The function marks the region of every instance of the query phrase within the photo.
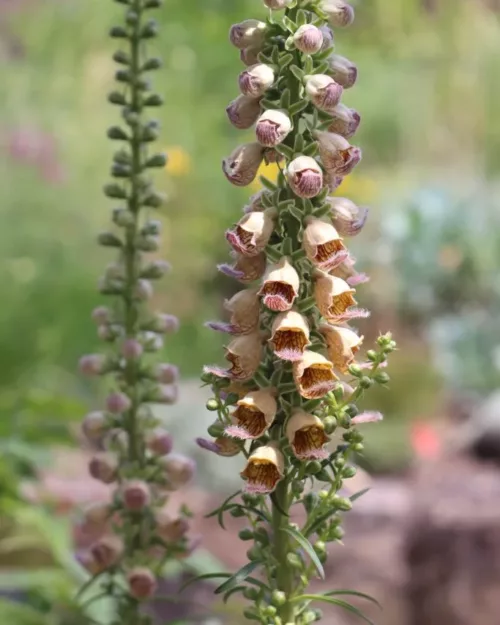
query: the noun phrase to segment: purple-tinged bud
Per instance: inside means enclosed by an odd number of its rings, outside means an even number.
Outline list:
[[[103,571],[117,564],[121,557],[124,551],[124,545],[119,537],[110,535],[102,538],[92,546],[91,553],[100,571]]]
[[[353,7],[351,6],[343,0],[322,0],[320,7],[322,11],[327,14],[330,24],[335,27],[346,27],[352,24],[355,16]]]
[[[104,306],[100,306],[95,308],[92,312],[91,317],[94,322],[99,326],[104,324],[108,324],[111,320],[112,314],[110,309]]]
[[[143,279],[139,279],[136,284],[134,291],[135,297],[139,300],[143,301],[151,299],[153,295],[153,287],[150,281]]]
[[[321,30],[312,24],[304,24],[299,27],[293,36],[294,43],[297,49],[306,54],[313,54],[318,52],[322,49],[323,41],[323,34]]]
[[[155,514],[156,526],[156,531],[159,537],[168,544],[173,544],[177,543],[185,536],[189,529],[189,525],[186,519],[181,517],[173,518],[161,509]]]
[[[157,428],[147,434],[146,439],[147,448],[156,455],[163,456],[171,453],[173,446],[173,438],[168,432],[160,428]]]
[[[281,143],[286,137],[292,129],[292,122],[286,111],[282,110],[269,109],[263,112],[259,118],[256,125],[256,137],[260,144],[267,147],[272,147]]]
[[[143,353],[143,346],[135,339],[129,339],[125,340],[121,348],[121,351],[124,358],[129,361],[133,361],[139,359]]]
[[[102,441],[104,448],[108,451],[116,454],[125,452],[127,450],[129,443],[129,435],[123,429],[114,428],[109,431]]]
[[[332,111],[338,104],[341,98],[343,91],[343,87],[339,84],[331,77],[324,74],[318,74],[305,77],[306,84],[305,85],[306,93],[317,108],[326,112]]]
[[[121,333],[120,327],[113,325],[113,326],[108,324],[104,324],[99,326],[97,332],[98,338],[104,341],[109,342],[113,342]]]
[[[340,197],[331,197],[327,200],[331,208],[332,223],[341,236],[354,236],[360,232],[366,222],[369,210],[365,207],[359,207],[349,199]]]
[[[104,412],[100,411],[94,411],[87,414],[84,419],[82,425],[82,430],[84,434],[89,440],[94,441],[100,439],[108,430],[109,422]]]
[[[270,9],[273,10],[281,10],[286,8],[291,4],[291,0],[264,0],[264,5]]]
[[[116,480],[117,474],[117,464],[114,459],[104,454],[101,454],[93,457],[90,461],[88,466],[91,477],[106,484],[111,484]]]
[[[248,47],[240,50],[240,59],[245,66],[249,67],[258,63],[259,61],[259,54],[261,51],[261,47]]]
[[[145,351],[149,353],[157,352],[163,349],[164,343],[163,338],[153,332],[145,332],[143,335],[143,346]]]
[[[148,486],[145,482],[138,480],[132,480],[124,484],[122,488],[122,497],[123,505],[129,510],[134,511],[138,511],[142,510],[150,504],[151,500],[151,494]]]
[[[229,181],[236,186],[247,186],[254,180],[257,174],[263,158],[264,149],[258,142],[240,145],[232,152],[230,156],[223,160],[222,167],[224,174]]]
[[[140,601],[151,598],[156,592],[158,585],[155,575],[151,570],[145,567],[134,567],[127,575],[127,580],[130,593],[134,598]]]
[[[336,133],[347,139],[353,136],[358,129],[361,119],[359,113],[354,109],[348,107],[341,103],[340,103],[334,108],[330,112],[334,118],[328,127],[328,132]]]
[[[328,26],[324,25],[319,27],[320,31],[322,32],[323,38],[323,42],[322,46],[321,51],[323,51],[333,46],[334,42],[334,36],[332,30]]]
[[[335,81],[346,89],[350,88],[356,83],[358,71],[356,65],[346,58],[336,54],[332,54],[327,60],[329,67],[328,73]]]
[[[79,369],[82,374],[88,376],[97,376],[106,373],[107,369],[107,360],[106,356],[99,354],[90,354],[82,357],[79,361]]]
[[[150,397],[150,401],[163,404],[170,405],[175,404],[178,400],[178,389],[177,385],[169,384],[171,385],[164,385],[162,384],[157,387],[154,392]]]
[[[130,398],[126,394],[119,392],[114,392],[109,395],[106,399],[106,407],[108,411],[114,414],[120,414],[125,412],[130,409],[132,404]]]
[[[273,69],[265,64],[259,63],[245,69],[239,76],[239,85],[241,93],[246,96],[257,97],[261,96],[274,84],[275,76]]]
[[[304,156],[299,156],[289,163],[286,173],[287,181],[294,193],[298,196],[304,198],[312,198],[319,194],[323,185],[323,176],[322,169],[312,157]]]
[[[265,39],[266,23],[255,19],[249,19],[231,26],[229,36],[230,41],[236,48],[243,49],[251,46],[253,47],[257,47],[261,46]]]
[[[171,334],[177,332],[179,328],[179,321],[177,317],[171,314],[159,313],[155,317],[151,324],[151,331],[158,332],[164,334]]]
[[[175,490],[185,485],[193,479],[195,473],[196,465],[192,459],[180,454],[171,454],[162,458],[162,465],[165,471],[167,479],[171,488]]]
[[[358,425],[368,423],[378,422],[383,420],[383,417],[382,413],[375,411],[367,411],[362,413],[352,418],[351,423],[354,425]]]
[[[226,111],[229,120],[233,126],[239,129],[249,129],[257,120],[261,111],[260,104],[260,99],[242,95],[240,95],[227,106]]]
[[[91,529],[99,529],[105,526],[105,524],[109,521],[111,513],[111,508],[109,504],[101,502],[97,502],[86,507],[83,513],[85,524]]]
[[[173,384],[178,381],[179,377],[179,372],[178,368],[174,365],[167,363],[160,363],[155,368],[155,376],[158,381],[163,384]]]
[[[337,134],[326,132],[316,131],[314,135],[318,142],[319,152],[323,165],[330,175],[341,176],[345,176],[349,174],[360,161],[362,157],[362,153],[360,148],[355,146],[351,146],[345,138]]]

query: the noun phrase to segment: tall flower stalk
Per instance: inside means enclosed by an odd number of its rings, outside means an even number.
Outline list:
[[[209,322],[210,328],[230,334],[225,350],[228,367],[207,366],[202,379],[214,390],[208,408],[217,412],[217,419],[209,428],[212,440],[200,439],[199,445],[222,456],[242,455],[244,487],[216,511],[222,523],[225,512],[248,519],[248,526],[240,532],[240,538],[252,544],[247,553],[249,563],[215,591],[229,595],[239,590],[251,603],[244,612],[248,620],[277,625],[306,624],[322,619],[314,602],[327,602],[358,611],[334,592],[315,595],[308,593],[309,582],[316,576],[323,577],[328,543],[342,540],[341,513],[350,509],[353,501],[342,494],[343,483],[357,472],[348,459],[363,450],[363,437],[357,425],[382,418],[379,413],[359,413],[357,402],[373,384],[387,384],[386,358],[396,346],[390,334],[380,336],[364,362],[355,362],[364,338],[348,324],[370,314],[356,305],[356,287],[368,279],[358,271],[344,239],[361,231],[368,212],[348,199],[330,195],[361,160],[361,150],[349,142],[360,124],[360,115],[341,101],[343,92],[355,84],[358,70],[351,61],[333,51],[334,29],[352,24],[354,10],[342,0],[263,0],[270,10],[267,21],[248,19],[230,28],[230,41],[239,51],[245,67],[239,77],[240,94],[227,108],[228,119],[237,129],[255,128],[255,141],[238,146],[222,165],[227,180],[240,187],[253,182],[263,161],[277,163],[280,171],[276,185],[262,177],[263,190],[250,199],[242,217],[225,233],[232,250],[232,263],[220,265],[219,270],[241,282],[244,288],[225,304],[231,318],[226,322]],[[335,446],[330,440],[335,433],[339,442]]]
[[[150,172],[166,165],[166,155],[153,153],[150,147],[159,135],[158,124],[149,118],[150,109],[162,105],[162,99],[152,91],[149,75],[161,66],[160,60],[147,55],[146,43],[157,35],[158,26],[149,13],[161,5],[161,0],[120,0],[118,4],[125,5],[123,23],[111,29],[110,36],[120,42],[120,49],[112,56],[118,67],[115,76],[118,87],[109,94],[109,102],[120,108],[122,123],[107,130],[109,139],[119,144],[111,169],[112,182],[105,186],[105,195],[120,203],[112,212],[113,229],[99,235],[99,244],[117,251],[117,260],[108,266],[99,283],[100,294],[112,297],[112,306],[98,306],[92,314],[99,336],[106,346],[102,353],[86,355],[80,361],[80,372],[89,375],[108,375],[110,391],[103,410],[92,412],[84,418],[83,431],[87,438],[102,449],[88,463],[91,477],[111,486],[111,501],[93,504],[84,512],[84,528],[96,539],[89,550],[81,555],[81,560],[93,576],[91,583],[101,583],[103,593],[116,597],[117,621],[122,625],[145,625],[151,620],[141,612],[140,603],[153,595],[166,560],[186,556],[192,547],[187,538],[189,512],[183,508],[172,518],[164,509],[170,492],[183,487],[192,477],[195,467],[190,459],[172,452],[173,442],[152,411],[151,404],[171,404],[176,401],[178,372],[173,364],[159,362],[156,356],[163,350],[163,336],[176,330],[179,321],[172,315],[151,312],[145,303],[153,297],[153,283],[168,271],[168,262],[147,257],[159,249],[160,223],[149,215],[162,205],[162,196],[153,189]]]

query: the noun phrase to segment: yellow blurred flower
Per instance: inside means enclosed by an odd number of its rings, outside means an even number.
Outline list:
[[[272,182],[276,183],[279,173],[279,166],[275,163],[271,163],[267,164],[263,161],[259,169],[256,177],[252,183],[251,182],[250,189],[255,192],[262,190],[262,185],[259,178],[261,176],[263,176]]]
[[[355,202],[359,204],[369,203],[374,201],[378,194],[378,185],[374,179],[362,176],[358,176],[355,174],[346,176],[339,187],[332,195],[342,197],[347,197]]]
[[[191,172],[191,157],[181,146],[172,146],[166,148],[167,157],[166,172],[174,177],[180,177],[185,176]]]

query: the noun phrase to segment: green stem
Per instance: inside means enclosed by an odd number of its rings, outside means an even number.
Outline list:
[[[287,561],[287,556],[289,549],[289,537],[285,530],[288,524],[287,518],[281,513],[279,508],[288,514],[289,508],[288,483],[285,477],[278,485],[275,491],[275,495],[278,506],[274,505],[272,513],[273,541],[273,549],[277,567],[276,576],[278,588],[286,595],[286,600],[283,606],[280,607],[279,614],[284,624],[295,623],[295,610],[292,600],[294,579],[292,570]]]

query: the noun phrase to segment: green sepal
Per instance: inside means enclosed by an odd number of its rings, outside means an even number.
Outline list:
[[[300,9],[297,13],[296,19],[296,23],[298,27],[302,26],[308,23],[308,16],[306,12],[302,9]]]
[[[292,34],[297,30],[297,26],[295,22],[291,20],[288,16],[284,16],[282,22],[283,26]]]

